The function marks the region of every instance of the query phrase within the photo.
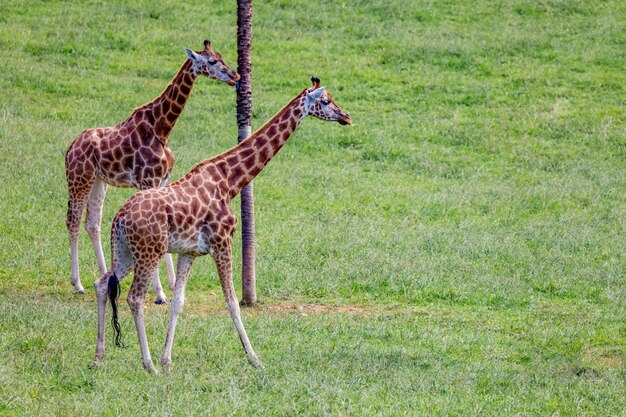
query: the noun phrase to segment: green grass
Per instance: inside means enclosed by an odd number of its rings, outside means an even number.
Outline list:
[[[184,47],[199,49],[207,37],[230,65],[236,65],[234,2],[1,2],[0,16],[0,298],[0,414],[13,415],[532,415],[625,415],[626,400],[626,5],[617,1],[408,2],[394,1],[315,2],[285,0],[255,3],[253,60],[254,126],[258,127],[318,75],[355,122],[352,128],[308,119],[255,182],[259,308],[243,312],[248,335],[267,368],[259,372],[249,368],[220,296],[214,265],[208,257],[197,261],[190,275],[187,304],[174,342],[172,374],[156,376],[144,374],[131,318],[122,302],[122,324],[128,349],[113,349],[110,329],[102,369],[88,369],[95,345],[95,305],[90,284],[98,271],[87,233],[81,235],[81,275],[89,294],[82,298],[71,294],[63,154],[73,138],[86,128],[113,125],[161,92],[184,60]],[[237,141],[233,90],[222,84],[200,78],[169,141],[178,160],[172,178],[178,178],[200,161],[224,150]],[[168,308],[149,306],[146,313],[149,343],[157,359],[165,337]],[[106,232],[116,210],[134,191],[109,189],[103,225]],[[329,308],[284,310],[283,305],[322,304]],[[240,252],[235,253],[235,278],[240,274]]]
[[[78,302],[69,296],[54,300],[54,312],[50,314],[51,301],[21,301],[0,308],[3,317],[2,332],[7,335],[0,343],[3,351],[15,352],[17,357],[3,363],[2,378],[11,387],[5,395],[6,409],[22,414],[63,415],[71,414],[184,415],[195,413],[205,415],[343,415],[418,415],[547,415],[619,415],[623,398],[623,375],[614,370],[621,351],[604,347],[623,323],[618,317],[593,318],[593,312],[562,305],[515,311],[496,311],[481,307],[414,307],[342,314],[273,313],[264,308],[257,312],[246,312],[245,322],[267,366],[263,372],[247,367],[227,314],[185,314],[177,330],[175,366],[171,374],[156,376],[146,374],[138,361],[136,341],[126,349],[110,349],[101,368],[94,370],[85,366],[93,351],[93,325],[96,316],[91,304]],[[161,348],[167,323],[167,310],[151,306],[147,311],[148,338]],[[124,327],[127,343],[135,338],[128,318]],[[217,297],[202,300],[215,306]],[[41,332],[41,328],[53,327],[55,331]]]

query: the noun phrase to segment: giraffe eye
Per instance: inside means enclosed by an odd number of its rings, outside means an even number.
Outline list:
[[[325,106],[329,104],[330,102],[329,100],[323,99],[322,101],[321,99],[321,104],[323,104]]]
[[[207,60],[208,64],[211,65],[215,65],[217,62],[217,60],[214,60],[211,59]]]

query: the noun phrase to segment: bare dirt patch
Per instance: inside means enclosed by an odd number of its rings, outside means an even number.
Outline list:
[[[595,363],[601,367],[605,368],[616,369],[626,369],[626,360],[623,356],[619,355],[606,355],[600,357],[596,359]]]
[[[626,369],[626,356],[621,348],[609,347],[592,347],[586,350],[586,355],[589,361],[596,367],[607,369]]]
[[[384,310],[378,306],[334,305],[286,302],[265,299],[254,307],[242,307],[242,313],[245,315],[284,314],[298,314],[302,315],[315,314],[330,314],[334,313],[343,314],[374,313]],[[195,296],[186,303],[184,311],[188,314],[202,316],[217,316],[228,315],[226,307],[221,294],[210,294],[199,297]]]
[[[318,304],[304,304],[300,305],[290,304],[279,304],[277,305],[269,305],[261,308],[264,310],[275,312],[288,312],[311,313],[331,313],[335,312],[348,313],[355,313],[369,311],[374,309],[360,306],[337,306]]]

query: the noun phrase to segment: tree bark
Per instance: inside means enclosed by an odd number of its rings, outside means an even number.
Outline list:
[[[237,0],[237,33],[238,71],[240,78],[237,90],[237,107],[238,143],[251,135],[252,103],[251,57],[252,37],[252,0]],[[251,181],[241,192],[242,248],[242,297],[241,304],[247,306],[253,306],[256,302],[255,248],[253,185]]]

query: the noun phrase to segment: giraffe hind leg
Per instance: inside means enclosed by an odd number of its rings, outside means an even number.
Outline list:
[[[120,282],[129,273],[133,266],[133,260],[132,255],[129,251],[123,236],[118,236],[115,242],[115,256],[113,260],[111,270],[102,275],[99,279],[94,282],[94,287],[96,295],[98,308],[98,332],[95,357],[92,365],[97,366],[103,358],[105,350],[105,345],[104,341],[105,333],[106,304],[111,295],[111,291],[110,284],[112,284],[112,278],[115,277],[115,282]],[[116,341],[119,341],[119,326],[114,326],[116,333]],[[115,302],[114,314],[117,306],[117,295],[113,293],[113,299]],[[114,290],[118,291],[117,285]]]
[[[152,361],[148,345],[145,328],[144,317],[144,303],[145,297],[150,281],[154,276],[155,272],[158,268],[159,263],[162,253],[158,256],[151,256],[141,257],[135,260],[135,272],[134,277],[127,299],[130,308],[133,315],[137,331],[144,368],[151,373],[158,373]]]
[[[108,273],[102,275],[99,279],[94,282],[94,287],[96,295],[97,305],[97,338],[96,349],[93,364],[94,366],[98,366],[104,355],[105,351],[105,345],[104,341],[105,331],[106,306],[107,300],[107,283],[112,273]]]
[[[71,259],[71,276],[70,281],[74,288],[76,294],[84,294],[85,292],[79,277],[79,265],[78,242],[81,220],[87,204],[88,198],[92,188],[93,182],[85,180],[81,181],[76,180],[69,183],[69,197],[66,223],[70,237]]]

